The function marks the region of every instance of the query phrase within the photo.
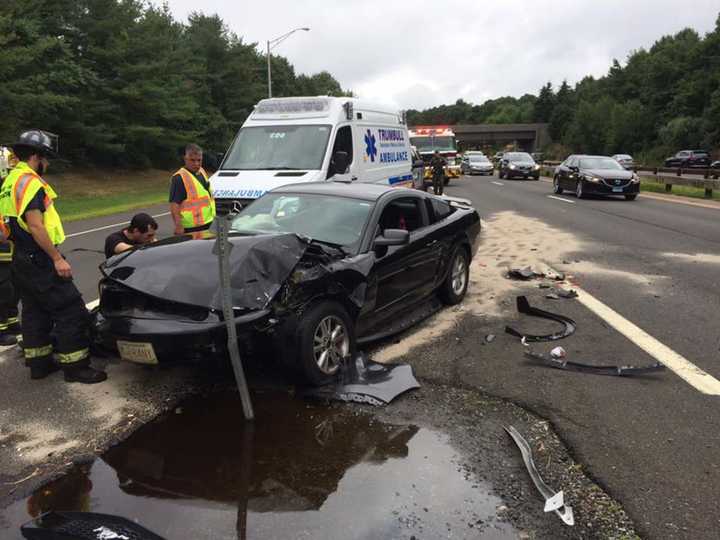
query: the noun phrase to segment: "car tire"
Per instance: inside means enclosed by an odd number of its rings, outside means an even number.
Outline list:
[[[556,175],[553,179],[553,192],[558,195],[563,193],[563,189],[564,188],[560,187],[559,180],[557,176]]]
[[[342,363],[348,361],[355,353],[356,341],[354,324],[344,307],[336,301],[326,300],[315,304],[303,314],[297,325],[295,336],[297,345],[295,363],[302,378],[307,382],[314,385],[326,384],[336,377],[342,367]]]
[[[625,199],[629,201],[633,201],[636,200],[638,195],[636,194],[626,194],[625,197]]]
[[[458,245],[454,250],[450,260],[450,265],[448,269],[447,275],[440,288],[439,293],[443,302],[448,305],[456,305],[462,301],[466,293],[469,282],[469,275],[470,269],[469,264],[470,260],[468,252],[464,246]]]
[[[499,179],[503,179],[504,177],[504,175],[501,169],[500,171],[499,169],[498,174]]]
[[[577,198],[581,199],[585,198],[583,187],[583,182],[582,180],[578,180],[576,185],[576,189],[575,193]]]
[[[534,181],[539,181],[539,175],[535,176],[532,177]]]

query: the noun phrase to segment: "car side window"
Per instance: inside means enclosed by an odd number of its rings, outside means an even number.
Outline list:
[[[399,229],[411,232],[424,226],[423,216],[421,206],[421,200],[416,197],[403,197],[394,200],[387,204],[383,211],[379,220],[378,234],[382,234],[387,229]]]
[[[337,171],[332,160],[337,151],[342,151],[348,153],[348,164],[352,163],[353,159],[353,149],[351,128],[349,125],[338,128],[331,156],[331,160],[327,175],[327,179],[336,174],[342,174],[346,171]]]
[[[446,202],[438,199],[433,198],[430,199],[435,219],[434,221],[439,221],[447,217],[454,212],[455,209]]]

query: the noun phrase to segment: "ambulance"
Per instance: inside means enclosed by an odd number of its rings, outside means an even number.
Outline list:
[[[445,168],[445,184],[448,184],[451,178],[459,178],[461,174],[461,167],[457,160],[457,149],[455,135],[450,126],[417,126],[409,130],[410,144],[416,147],[426,165],[425,172],[425,176],[426,180],[432,180],[432,169],[429,164],[435,151],[439,152],[441,156],[445,158],[448,164]]]
[[[289,184],[330,180],[335,174],[342,174],[345,180],[413,187],[412,157],[404,115],[397,111],[354,98],[318,96],[306,97],[268,98],[259,102],[241,128],[224,157],[220,169],[210,178],[214,197],[218,204],[239,203],[242,207],[276,187]]]

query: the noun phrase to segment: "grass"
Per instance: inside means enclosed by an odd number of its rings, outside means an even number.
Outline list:
[[[666,192],[664,183],[651,182],[643,180],[641,182],[641,191],[662,193],[662,194],[683,196],[688,197],[709,200],[705,198],[704,189],[687,186],[673,185],[671,193]],[[713,190],[713,195],[712,200],[720,200],[720,190]]]
[[[98,217],[167,202],[171,173],[153,169],[141,171],[112,171],[89,169],[53,175],[47,175],[46,179],[58,194],[57,207],[64,222]]]

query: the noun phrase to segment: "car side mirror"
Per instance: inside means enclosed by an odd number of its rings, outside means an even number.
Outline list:
[[[333,160],[335,171],[339,174],[345,174],[350,163],[349,156],[347,152],[343,151],[336,151],[333,156]]]
[[[576,173],[579,172],[579,167],[575,166],[568,166],[569,170]]]
[[[386,229],[381,236],[377,237],[374,242],[374,247],[395,246],[405,245],[409,243],[409,231],[400,229]]]

